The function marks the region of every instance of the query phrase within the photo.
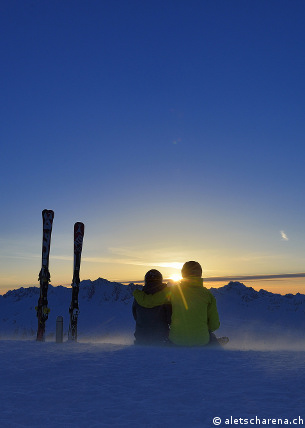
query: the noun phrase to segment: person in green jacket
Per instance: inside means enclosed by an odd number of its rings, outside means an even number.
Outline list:
[[[178,283],[168,287],[154,294],[147,294],[143,291],[139,290],[135,290],[133,294],[138,304],[146,308],[150,308],[161,305],[165,303],[171,303],[172,307],[172,313],[169,338],[173,344],[183,346],[203,346],[213,342],[218,342],[215,336],[212,332],[218,329],[220,325],[216,302],[215,298],[209,290],[203,286],[202,269],[199,263],[194,261],[189,261],[184,264],[181,271],[183,279]]]

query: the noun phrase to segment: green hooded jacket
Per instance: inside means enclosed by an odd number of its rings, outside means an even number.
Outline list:
[[[136,301],[143,307],[150,308],[171,302],[172,306],[172,311],[171,324],[169,338],[174,344],[184,346],[202,346],[208,344],[210,339],[209,333],[218,329],[220,325],[216,303],[216,299],[208,289],[203,286],[203,282],[202,278],[193,277],[183,280],[175,285],[166,288],[159,292],[149,295],[140,290],[135,290],[133,294]]]

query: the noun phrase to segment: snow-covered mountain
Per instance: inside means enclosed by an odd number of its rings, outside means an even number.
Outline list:
[[[112,282],[100,278],[94,281],[85,280],[80,283],[79,299],[80,315],[79,313],[78,332],[79,336],[99,336],[103,337],[112,333],[125,332],[131,329],[130,317],[131,313],[132,292],[135,290],[136,286],[132,284],[128,285]],[[37,328],[36,307],[39,296],[39,287],[22,288],[10,291],[0,297],[0,337],[11,337],[28,338],[36,335]],[[61,286],[55,287],[49,284],[48,295],[48,305],[50,309],[49,317],[46,323],[46,338],[54,337],[57,316],[61,315],[64,319],[64,330],[67,335],[69,320],[69,314],[68,310],[71,302],[71,288]]]
[[[305,342],[305,295],[297,294],[280,295],[263,290],[257,291],[238,282],[231,282],[223,287],[210,289],[216,298],[221,322],[221,326],[216,335],[230,335],[231,343],[249,347],[253,341],[263,346],[271,342],[276,346],[280,346]],[[133,339],[134,320],[131,313],[132,299],[132,293],[137,286],[133,284],[125,285],[100,278],[94,281],[86,280],[80,283],[79,302],[80,312],[78,326],[79,339],[85,338],[115,341],[119,338],[130,344]],[[37,327],[36,308],[39,295],[39,287],[29,287],[10,291],[0,297],[0,338],[9,337],[30,338],[35,336]],[[68,310],[71,298],[71,289],[62,286],[54,287],[50,285],[48,295],[49,306],[51,310],[46,325],[46,336],[50,339],[54,338],[57,315],[64,316],[64,330],[67,335],[69,319]]]
[[[221,324],[218,335],[227,335],[234,340],[237,346],[260,348],[269,348],[271,343],[273,348],[305,348],[305,295],[298,293],[296,295],[290,294],[283,295],[277,294],[263,290],[257,291],[238,282],[231,282],[223,287],[211,290],[217,301],[218,310],[220,314]]]

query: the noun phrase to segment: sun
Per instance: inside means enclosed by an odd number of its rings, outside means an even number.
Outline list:
[[[183,277],[179,274],[174,274],[170,275],[169,279],[174,280],[172,281],[177,282],[181,280],[182,278]]]

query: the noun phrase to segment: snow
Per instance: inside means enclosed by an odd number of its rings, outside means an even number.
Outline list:
[[[38,296],[38,288],[13,290],[0,298],[0,380],[0,428],[32,427],[213,427],[213,417],[221,417],[221,427],[230,425],[271,426],[295,425],[300,416],[304,421],[305,358],[304,321],[305,296],[299,294],[282,296],[262,291],[258,292],[239,283],[231,283],[213,292],[217,299],[222,325],[217,335],[230,335],[230,343],[221,349],[165,347],[142,347],[133,345],[134,322],[131,315],[132,290],[135,286],[124,286],[101,279],[95,281],[82,281],[80,293],[79,343],[55,343],[54,333],[57,315],[64,315],[66,333],[68,321],[67,314],[72,291],[63,287],[50,287],[48,300],[51,311],[47,324],[47,341],[43,343],[34,341],[37,324],[35,312]]]
[[[303,351],[244,351],[228,349],[214,350],[203,348],[172,348],[144,347],[122,344],[80,342],[76,344],[65,343],[1,340],[0,345],[1,379],[0,398],[0,427],[133,427],[137,426],[154,427],[211,427],[213,417],[221,417],[225,427],[225,420],[231,416],[235,418],[286,418],[291,419],[304,416],[304,396],[305,360]]]

